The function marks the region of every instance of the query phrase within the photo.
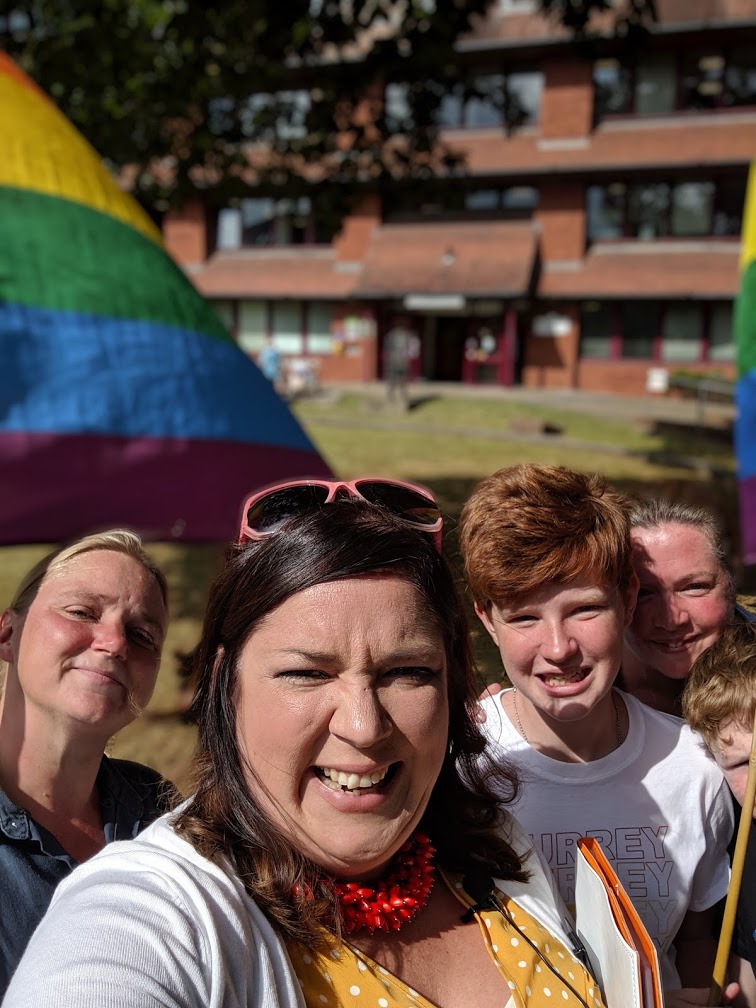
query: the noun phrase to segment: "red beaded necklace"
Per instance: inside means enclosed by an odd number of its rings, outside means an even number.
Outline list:
[[[408,839],[395,856],[386,877],[368,885],[364,883],[335,881],[334,887],[340,901],[344,931],[350,934],[365,928],[372,934],[375,930],[396,931],[413,918],[426,903],[434,882],[433,855],[435,849],[426,835],[418,832]]]

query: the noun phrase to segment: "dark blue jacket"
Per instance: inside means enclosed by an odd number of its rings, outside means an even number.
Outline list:
[[[34,930],[47,909],[57,884],[75,868],[77,863],[63,848],[57,839],[8,798],[0,788],[0,1000]],[[136,763],[103,757],[96,781],[106,843],[135,837],[141,829],[168,809],[173,788],[155,771]]]

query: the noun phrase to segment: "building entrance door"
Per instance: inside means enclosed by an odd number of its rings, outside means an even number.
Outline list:
[[[462,381],[462,364],[468,319],[460,317],[445,317],[441,316],[436,319],[435,349],[432,371],[430,378],[437,381]]]

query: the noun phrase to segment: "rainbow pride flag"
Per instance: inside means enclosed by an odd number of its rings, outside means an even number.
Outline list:
[[[735,308],[734,327],[737,355],[738,380],[736,390],[737,417],[735,427],[735,445],[738,468],[741,540],[743,562],[748,565],[756,564],[756,162],[752,162],[750,170],[743,218],[740,291]]]
[[[329,474],[328,468],[271,385],[231,339],[214,312],[164,250],[159,232],[134,200],[118,188],[92,148],[27,76],[0,53],[0,316],[0,543],[53,542],[106,526],[127,525],[154,539],[213,540],[233,537],[243,495],[262,484],[291,476]]]

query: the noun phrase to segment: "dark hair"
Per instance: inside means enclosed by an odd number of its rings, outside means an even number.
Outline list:
[[[354,500],[342,500],[292,520],[272,536],[231,550],[227,564],[211,588],[201,639],[195,653],[194,672],[197,690],[190,713],[200,727],[194,766],[196,791],[175,826],[206,858],[227,857],[234,865],[246,889],[287,937],[312,946],[324,945],[324,925],[338,934],[339,927],[332,881],[290,843],[260,809],[248,789],[236,739],[237,662],[245,642],[264,617],[291,596],[317,584],[376,573],[405,578],[422,597],[443,638],[448,668],[449,733],[446,755],[421,824],[430,835],[444,867],[462,872],[474,858],[497,876],[525,880],[520,858],[502,837],[503,812],[486,779],[493,771],[479,765],[485,742],[474,715],[479,690],[471,658],[465,613],[451,572],[434,547],[432,537],[412,529],[386,509]],[[518,788],[513,770],[501,773],[508,799],[513,801]]]

